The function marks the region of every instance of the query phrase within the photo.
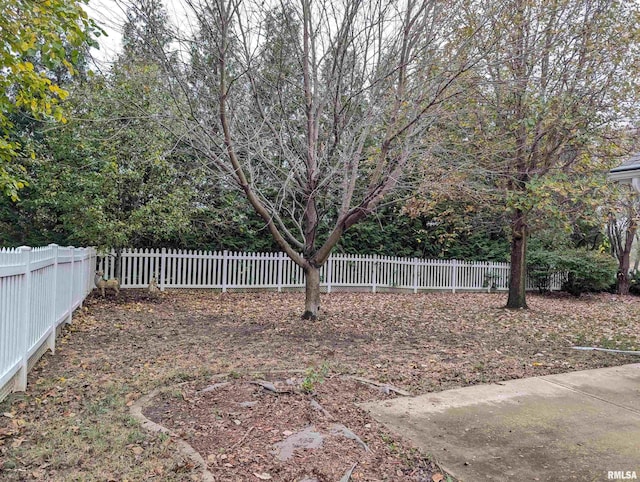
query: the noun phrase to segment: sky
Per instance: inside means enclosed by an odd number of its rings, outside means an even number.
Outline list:
[[[97,39],[101,49],[92,52],[96,60],[104,62],[114,58],[121,46],[121,29],[124,22],[126,7],[120,2],[113,0],[90,0],[89,4],[85,7],[90,17],[94,19],[107,34]]]
[[[108,65],[109,61],[113,60],[121,48],[122,31],[122,27],[125,21],[127,6],[130,0],[89,0],[89,4],[85,7],[90,17],[94,19],[107,34],[97,39],[101,49],[92,52],[97,65],[103,64]],[[170,19],[176,22],[176,19],[185,19],[187,15],[185,10],[185,6],[181,0],[164,0],[163,3]]]

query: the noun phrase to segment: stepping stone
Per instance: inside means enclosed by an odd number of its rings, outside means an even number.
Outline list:
[[[275,443],[275,454],[278,459],[282,461],[288,461],[293,455],[295,450],[300,449],[317,449],[322,446],[325,436],[318,432],[313,425],[311,425],[303,430],[291,435],[281,442]]]

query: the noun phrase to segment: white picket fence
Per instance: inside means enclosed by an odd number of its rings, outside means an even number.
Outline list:
[[[28,372],[48,348],[54,353],[57,328],[63,322],[71,323],[73,311],[80,305],[93,287],[97,253],[91,248],[60,247],[54,244],[46,247],[34,248],[0,249],[0,401],[11,391],[22,391],[26,389]]]
[[[273,289],[279,291],[304,288],[304,272],[285,253],[250,253],[219,251],[218,252],[164,249],[126,249],[121,252],[120,263],[121,288],[146,288],[154,276],[161,290],[168,288],[212,288],[224,291],[236,289]],[[505,291],[508,287],[509,263],[444,260],[356,255],[332,254],[321,270],[321,287],[326,293],[338,290],[365,289],[373,292],[380,291],[399,290],[416,292],[426,290],[472,291],[496,289]],[[98,265],[108,279],[115,277],[116,252],[100,257]],[[552,284],[552,289],[560,289],[562,278],[558,276]]]
[[[61,247],[50,245],[39,248],[0,249],[0,401],[9,393],[26,389],[28,372],[47,349],[54,351],[57,328],[64,322],[70,323],[74,312],[93,288],[96,267],[104,271],[106,279],[115,277],[115,253],[98,257],[94,248]],[[146,288],[154,276],[161,290],[169,288],[212,288],[224,291],[236,289],[273,289],[279,291],[304,288],[304,273],[285,253],[256,253],[193,251],[158,249],[126,249],[120,255],[121,288]],[[327,292],[347,290],[393,291],[456,290],[506,290],[508,286],[509,264],[503,263],[334,254],[321,269],[321,288]],[[552,282],[551,289],[561,289],[562,278],[559,274]]]

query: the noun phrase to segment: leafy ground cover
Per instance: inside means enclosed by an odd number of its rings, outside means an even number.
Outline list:
[[[201,453],[216,480],[338,480],[355,464],[350,480],[438,480],[440,473],[427,454],[420,454],[410,444],[375,423],[353,403],[396,396],[345,376],[364,377],[418,394],[474,384],[636,362],[638,357],[570,349],[577,344],[636,350],[640,348],[640,300],[609,295],[529,297],[530,310],[504,311],[504,295],[431,293],[418,295],[345,293],[323,294],[321,319],[310,324],[299,319],[304,295],[296,293],[248,293],[176,292],[149,300],[143,292],[123,291],[118,299],[90,297],[59,340],[56,356],[46,355],[30,375],[28,392],[11,396],[0,405],[0,480],[199,480],[200,473],[191,460],[177,453],[174,437],[146,432],[128,411],[139,397],[161,387],[162,392],[144,414],[176,432]],[[324,436],[324,452],[296,449],[290,459],[281,461],[275,446],[309,425]],[[265,379],[293,393],[277,394],[249,382]],[[205,388],[220,382],[229,383],[209,391]],[[368,449],[347,435],[356,434]]]

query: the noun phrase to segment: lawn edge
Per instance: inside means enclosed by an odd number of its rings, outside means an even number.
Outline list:
[[[154,433],[164,433],[170,435],[177,446],[179,452],[193,461],[196,466],[200,468],[203,482],[215,482],[215,478],[209,470],[206,462],[199,452],[198,452],[187,442],[169,429],[147,418],[143,413],[143,409],[150,404],[157,395],[167,389],[163,388],[157,388],[138,399],[129,409],[131,416],[138,421],[145,430]]]

